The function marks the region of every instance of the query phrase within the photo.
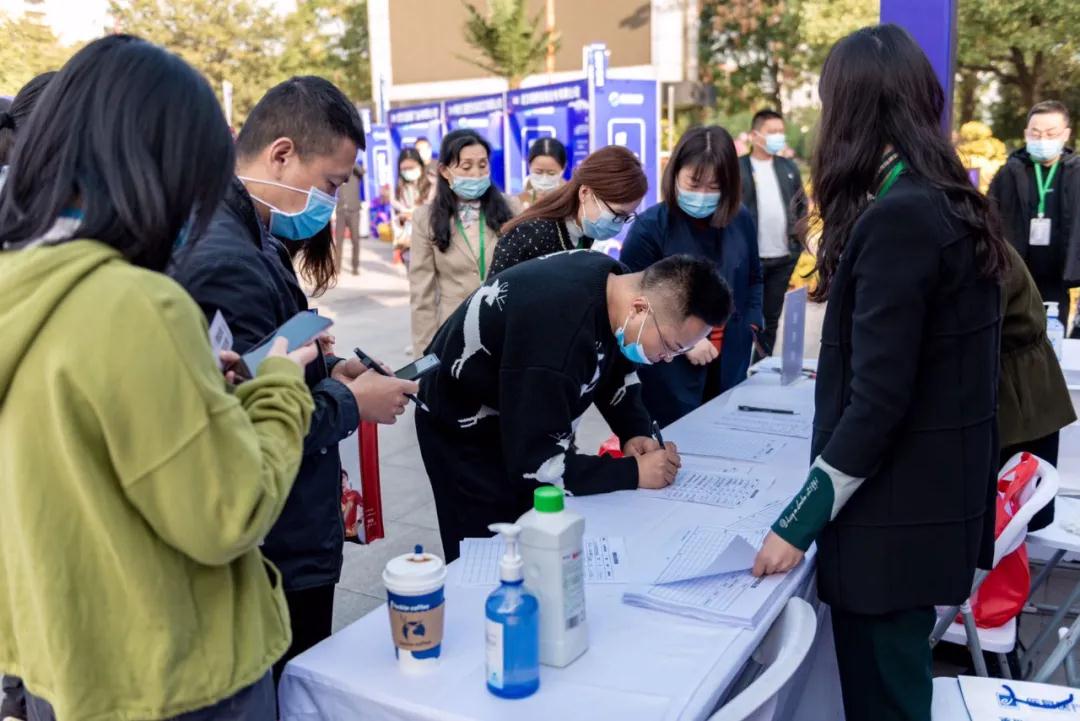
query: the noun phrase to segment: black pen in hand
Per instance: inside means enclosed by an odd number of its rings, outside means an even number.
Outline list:
[[[665,443],[658,423],[654,420],[652,423],[652,429],[654,437],[659,443],[662,449],[665,448]]]
[[[355,348],[354,353],[361,361],[365,367],[385,377],[397,377],[384,369],[380,363],[366,354],[360,348]],[[427,409],[414,394],[404,395],[419,407]]]

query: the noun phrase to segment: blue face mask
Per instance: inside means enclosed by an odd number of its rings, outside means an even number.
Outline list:
[[[271,209],[271,216],[269,232],[276,237],[291,240],[304,240],[312,237],[329,223],[336,206],[336,198],[314,187],[306,191],[290,186],[270,181],[238,176],[241,181],[271,185],[307,195],[307,201],[303,209],[295,213],[287,213],[252,195],[254,199]]]
[[[645,324],[645,319],[643,316],[637,339],[634,343],[627,344],[625,341],[625,333],[626,325],[629,323],[630,317],[628,314],[627,320],[624,322],[623,326],[616,330],[615,336],[621,352],[629,360],[634,363],[641,365],[653,365],[647,356],[643,345],[640,340]]]
[[[684,191],[680,187],[677,191],[677,201],[680,208],[690,216],[699,219],[703,219],[714,214],[718,206],[720,196],[720,192],[706,192]]]
[[[598,199],[593,195],[593,200],[599,212],[597,219],[592,221],[583,211],[582,216],[582,228],[585,235],[595,240],[607,240],[613,238],[622,231],[624,222],[619,220],[609,211],[601,206]]]
[[[1026,146],[1027,151],[1032,160],[1040,163],[1050,161],[1060,156],[1064,147],[1064,141],[1061,139],[1044,139],[1040,140],[1031,140],[1027,141]]]
[[[453,175],[450,186],[453,191],[459,198],[469,201],[478,199],[486,193],[491,184],[490,175],[486,175],[478,177],[470,177]]]
[[[783,151],[786,147],[786,138],[783,132],[765,135],[765,148],[767,152],[773,155],[776,155]]]

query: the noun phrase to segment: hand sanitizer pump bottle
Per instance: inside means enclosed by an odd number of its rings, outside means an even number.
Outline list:
[[[518,547],[518,538],[522,530],[516,525],[499,523],[490,525],[489,530],[501,534],[506,542],[506,549],[500,563],[500,586],[489,595],[486,602],[486,674],[488,690],[494,695],[505,698],[522,698],[532,695],[539,687],[539,605],[535,596],[525,590],[523,583],[523,562]]]

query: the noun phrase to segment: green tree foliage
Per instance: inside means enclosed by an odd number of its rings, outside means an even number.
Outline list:
[[[799,0],[702,0],[699,32],[699,65],[703,82],[714,85],[719,106],[731,112],[764,104],[783,110],[783,91],[799,80],[802,75],[799,29]]]
[[[63,46],[38,12],[28,12],[16,17],[0,13],[0,69],[0,94],[13,96],[29,80],[40,73],[58,69],[76,49]]]
[[[818,72],[833,44],[843,37],[863,27],[875,24],[879,21],[880,9],[880,0],[803,0],[801,10],[800,32],[803,40],[806,44],[805,62],[809,71]]]
[[[370,99],[366,5],[365,0],[299,0],[296,11],[284,18],[278,16],[261,0],[110,0],[110,10],[119,30],[138,35],[160,44],[184,58],[206,76],[220,97],[224,80],[233,83],[234,117],[239,124],[268,88],[294,74],[312,74],[326,77],[343,89],[354,103]]]
[[[242,119],[262,95],[280,76],[275,39],[280,33],[280,24],[267,7],[253,0],[110,0],[110,11],[120,31],[137,35],[157,43],[178,54],[202,73],[220,96],[223,81],[228,80],[234,84],[234,117]]]
[[[1031,105],[1043,99],[1067,97],[1080,83],[1080,44],[1076,30],[1080,25],[1080,3],[1075,0],[959,0],[958,65],[961,73],[976,73],[997,82],[1001,99],[992,110],[995,134],[1002,137],[1015,138]]]
[[[371,96],[371,83],[366,0],[306,0],[298,4],[296,11],[286,18],[281,66],[283,76],[314,74],[323,76],[336,84],[354,102],[368,101]]]
[[[541,12],[534,17],[528,17],[525,0],[488,0],[486,11],[482,11],[463,0],[468,16],[463,31],[466,42],[477,51],[482,59],[460,56],[465,60],[488,72],[507,79],[510,88],[519,88],[523,78],[541,68],[550,46],[557,49],[560,41],[557,32],[545,30]]]

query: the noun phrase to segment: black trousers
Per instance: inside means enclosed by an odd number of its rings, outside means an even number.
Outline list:
[[[455,429],[432,419],[429,413],[417,410],[415,417],[416,432],[423,460],[433,492],[445,559],[448,564],[458,558],[460,542],[465,538],[485,538],[493,535],[487,526],[497,522],[513,522],[531,507],[532,489],[510,488],[498,430],[486,435],[471,433],[466,437]],[[497,426],[497,421],[480,421]]]
[[[273,677],[275,688],[278,683],[286,665],[289,661],[330,636],[332,631],[335,585],[332,584],[294,591],[286,591],[285,595],[289,611],[292,634],[292,644],[281,659],[273,667]]]
[[[777,336],[780,317],[783,309],[785,292],[787,292],[791,276],[797,264],[798,256],[794,255],[788,257],[761,259],[764,277],[763,298],[763,313],[766,325],[761,336],[764,349],[768,354],[772,355]],[[759,353],[755,352],[755,362],[760,360]]]
[[[932,659],[929,637],[936,620],[935,610],[931,607],[908,610],[879,615],[856,614],[832,607],[833,630],[846,719],[850,721],[931,721],[932,681]]]
[[[348,229],[352,245],[351,264],[351,269],[354,275],[359,274],[360,246],[360,209],[348,209],[339,207],[337,210],[335,230],[334,234],[337,245],[337,269],[340,273],[344,258],[345,230]]]

